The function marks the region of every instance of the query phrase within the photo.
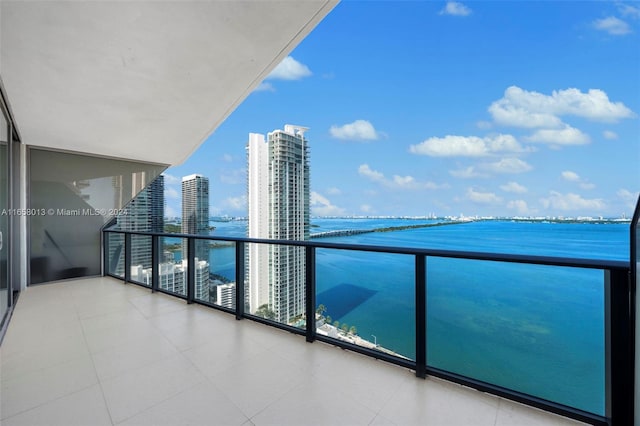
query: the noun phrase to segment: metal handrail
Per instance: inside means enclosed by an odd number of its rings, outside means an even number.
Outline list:
[[[517,263],[559,266],[593,269],[629,269],[629,263],[621,260],[595,259],[557,257],[483,252],[421,248],[396,247],[392,246],[348,244],[344,243],[333,243],[309,241],[281,240],[238,237],[225,237],[189,234],[167,233],[134,231],[107,229],[103,232],[114,233],[176,238],[187,238],[219,241],[267,244],[358,251],[412,255],[422,255],[432,257],[439,257]]]

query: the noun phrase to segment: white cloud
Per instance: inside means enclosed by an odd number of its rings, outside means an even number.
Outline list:
[[[312,75],[312,73],[307,66],[299,62],[289,55],[268,75],[267,79],[294,80],[298,80]]]
[[[617,5],[619,9],[623,16],[628,16],[635,19],[640,19],[640,8],[638,7],[633,6],[625,4],[620,3]]]
[[[358,171],[359,174],[368,178],[373,181],[377,182],[381,182],[385,179],[383,174],[377,171],[371,169],[368,164],[363,164],[359,166]]]
[[[276,90],[274,86],[271,83],[267,82],[261,82],[254,90],[254,92],[275,92]]]
[[[358,173],[372,181],[394,189],[436,189],[449,187],[446,185],[439,185],[432,182],[420,182],[411,176],[407,176],[393,175],[391,179],[386,178],[383,173],[370,168],[368,164],[361,164],[358,169]]]
[[[632,32],[630,26],[624,21],[620,19],[612,16],[606,18],[595,20],[593,23],[594,28],[598,30],[604,31],[612,35],[623,35],[628,34]]]
[[[578,183],[581,188],[587,190],[595,188],[595,185],[582,178],[576,173],[572,171],[563,171],[560,176],[565,180],[571,182]]]
[[[520,159],[516,158],[504,158],[496,162],[482,164],[481,167],[487,170],[491,171],[495,173],[522,173],[527,172],[533,169],[531,165],[524,161]]]
[[[572,171],[563,171],[561,174],[562,178],[568,181],[573,182],[579,182],[581,181],[580,176],[576,173]]]
[[[431,156],[436,157],[447,157],[458,156],[477,157],[486,156],[495,153],[503,153],[508,152],[513,153],[524,152],[525,150],[512,135],[499,134],[494,136],[489,136],[482,138],[474,136],[462,136],[448,135],[442,138],[432,137],[416,145],[411,145],[408,150],[414,154]]]
[[[561,129],[540,129],[536,131],[530,136],[526,138],[527,141],[532,142],[544,143],[554,145],[582,145],[590,143],[590,137],[578,129],[567,125]]]
[[[526,128],[554,128],[562,125],[562,121],[557,117],[551,114],[543,112],[533,112],[522,107],[511,104],[503,99],[490,104],[489,111],[496,123],[501,125]]]
[[[493,126],[492,122],[481,120],[477,122],[476,125],[479,129],[486,130],[491,129]]]
[[[525,200],[512,200],[507,203],[507,208],[511,209],[516,210],[517,213],[523,215],[531,213],[531,212]]]
[[[468,199],[476,203],[485,204],[497,204],[502,202],[502,198],[493,193],[489,192],[482,192],[476,191],[472,188],[468,188],[466,195],[467,199]]]
[[[310,194],[310,206],[313,214],[317,216],[339,216],[344,215],[344,209],[336,206],[331,203],[327,198],[316,192],[312,191]]]
[[[609,140],[613,140],[618,138],[618,134],[614,132],[609,130],[605,130],[604,132],[603,130],[603,136],[604,138]]]
[[[232,162],[233,160],[233,159],[232,155],[228,154],[224,154],[223,157],[223,161],[228,162]]]
[[[232,211],[245,211],[247,207],[247,203],[246,196],[240,196],[236,197],[229,197],[223,200],[222,204],[225,209]]]
[[[605,209],[605,202],[601,199],[586,199],[579,195],[574,193],[561,194],[561,193],[552,190],[549,197],[540,200],[542,204],[546,209],[551,208],[556,210],[569,211],[579,211],[585,213],[585,214],[590,211],[599,211]]]
[[[633,212],[639,196],[640,196],[640,192],[635,192],[635,193],[623,188],[624,189],[619,189],[616,193],[619,199],[620,199],[624,202],[626,207],[632,212]]]
[[[525,193],[528,191],[527,188],[522,185],[521,185],[516,182],[511,181],[504,185],[499,186],[503,191],[513,193]]]
[[[472,11],[470,8],[459,2],[453,1],[448,1],[443,9],[438,13],[441,15],[465,16],[471,15]]]
[[[181,184],[181,178],[175,176],[170,174],[164,173],[161,174],[164,176],[164,180],[165,184]]]
[[[593,189],[595,188],[595,184],[587,182],[582,182],[579,184],[580,188],[587,190]]]
[[[393,177],[393,181],[396,185],[401,186],[411,186],[415,184],[415,179],[411,176],[404,176],[394,175]]]
[[[640,193],[636,192],[634,193],[626,189],[621,189],[616,192],[617,196],[623,200],[628,201],[636,201]]]
[[[339,188],[333,187],[327,189],[327,194],[332,195],[341,195],[342,193],[342,192]]]
[[[164,213],[166,217],[179,217],[180,215],[179,213],[170,206],[168,205],[165,206],[165,211]]]
[[[180,199],[181,196],[179,192],[174,188],[165,186],[164,195],[165,195],[165,199]]]
[[[457,178],[461,178],[465,179],[481,177],[487,177],[487,175],[477,171],[474,166],[469,166],[469,167],[462,169],[448,171],[451,175]]]
[[[356,120],[354,122],[340,126],[332,125],[329,131],[334,138],[345,140],[375,140],[379,138],[379,135],[372,124],[366,120]]]
[[[524,90],[516,86],[511,86],[505,90],[504,97],[492,103],[488,109],[494,120],[499,124],[527,128],[558,128],[564,125],[558,116],[571,115],[598,121],[615,122],[621,119],[635,117],[634,113],[621,102],[611,102],[604,91],[597,89],[590,89],[586,94],[575,88],[555,91],[550,95]]]
[[[246,184],[246,168],[239,168],[241,169],[227,170],[221,170],[221,175],[220,173],[219,178],[222,183],[235,185],[240,184]]]
[[[371,205],[366,204],[362,204],[360,207],[360,210],[365,213],[370,213],[374,211]]]

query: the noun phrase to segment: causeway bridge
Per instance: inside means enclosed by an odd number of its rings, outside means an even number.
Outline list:
[[[370,233],[375,231],[370,229],[369,230],[357,229],[350,229],[348,230],[338,230],[328,231],[310,234],[310,239],[323,238],[334,237],[349,236],[359,234]]]

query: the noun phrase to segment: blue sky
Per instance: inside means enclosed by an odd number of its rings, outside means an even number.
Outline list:
[[[180,213],[180,177],[197,172],[210,178],[210,202],[212,215],[246,216],[246,144],[249,132],[266,134],[289,123],[309,127],[312,215],[386,215],[603,216],[631,215],[640,187],[640,2],[344,2],[340,3],[208,139],[184,164],[166,170],[167,215],[174,216]]]

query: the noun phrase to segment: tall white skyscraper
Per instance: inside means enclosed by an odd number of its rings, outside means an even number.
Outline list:
[[[309,236],[309,175],[308,146],[303,134],[308,128],[286,124],[284,130],[276,130],[268,134],[266,142],[264,135],[251,133],[247,147],[248,155],[248,206],[249,214],[248,237],[288,240],[307,240]],[[303,313],[305,308],[305,253],[303,248],[282,246],[250,244],[248,265],[249,307],[251,313],[266,305],[276,321],[287,322],[292,318]]]

